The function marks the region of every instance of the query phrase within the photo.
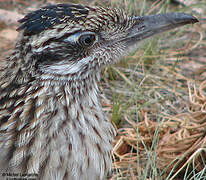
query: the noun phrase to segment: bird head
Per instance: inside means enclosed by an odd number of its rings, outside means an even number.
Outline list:
[[[30,13],[20,20],[21,26],[17,29],[22,31],[21,39],[16,47],[21,49],[21,53],[25,56],[24,61],[25,65],[29,64],[30,60],[34,71],[40,73],[42,79],[69,80],[69,81],[86,79],[90,76],[100,71],[102,66],[116,62],[119,59],[135,48],[138,42],[155,34],[178,27],[183,25],[197,22],[198,20],[193,16],[181,13],[174,13],[144,16],[129,16],[124,12],[118,9],[113,9],[97,7],[93,7],[71,4],[60,4],[56,5],[50,5]]]

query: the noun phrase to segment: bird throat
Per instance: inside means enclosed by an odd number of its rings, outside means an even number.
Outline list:
[[[111,171],[112,162],[111,157],[112,141],[115,134],[115,130],[108,118],[103,114],[101,104],[99,100],[97,83],[98,79],[96,75],[80,81],[67,82],[65,84],[43,80],[36,84],[31,84],[29,88],[21,88],[22,94],[19,98],[18,103],[13,108],[15,112],[10,114],[11,116],[7,123],[7,128],[16,133],[11,136],[8,130],[8,137],[5,141],[9,138],[13,140],[3,147],[5,151],[9,152],[7,156],[9,160],[7,164],[8,171],[13,172],[22,172],[38,174],[42,179],[47,179],[50,177],[61,177],[57,179],[62,179],[67,176],[73,179],[97,179],[103,179],[106,174]],[[12,92],[15,94],[21,93],[14,90]],[[16,118],[16,122],[11,120]]]
[[[51,170],[50,173],[57,172],[57,169],[63,166],[66,173],[73,179],[96,179],[97,175],[99,180],[104,178],[102,177],[110,171],[112,163],[111,159],[112,141],[115,134],[115,130],[110,121],[104,116],[100,102],[99,102],[97,82],[96,78],[92,78],[81,81],[81,83],[76,81],[66,84],[67,85],[52,88],[55,100],[51,103],[47,102],[47,104],[50,104],[48,108],[55,112],[48,120],[41,121],[48,121],[47,124],[40,134],[42,134],[42,138],[41,142],[45,144],[46,151],[45,157],[49,157],[48,166]],[[93,173],[94,178],[90,177]],[[72,169],[76,169],[75,173]]]

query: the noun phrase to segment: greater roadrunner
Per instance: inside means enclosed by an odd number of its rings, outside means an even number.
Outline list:
[[[136,16],[130,17],[124,12],[118,9],[113,9],[71,4],[59,4],[57,5],[50,5],[30,13],[20,20],[21,26],[17,29],[21,32],[13,52],[1,68],[0,75],[0,166],[1,172],[16,173],[33,173],[38,174],[38,179],[50,180],[54,179],[59,180],[100,180],[105,179],[111,170],[112,162],[111,157],[112,141],[115,134],[115,130],[109,119],[104,116],[98,95],[99,91],[97,84],[100,79],[100,70],[105,65],[113,63],[136,47],[139,41],[161,32],[184,25],[199,21],[192,16],[181,13],[174,13],[144,16]]]

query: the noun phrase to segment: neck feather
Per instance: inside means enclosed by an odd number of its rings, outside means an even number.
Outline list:
[[[87,79],[76,81],[70,81],[63,83],[65,81],[37,80],[33,81],[28,84],[12,89],[12,94],[18,98],[18,105],[16,100],[11,98],[4,99],[5,105],[11,104],[13,112],[11,114],[6,125],[0,127],[2,131],[5,130],[6,139],[0,136],[0,140],[2,140],[1,147],[8,151],[9,162],[7,167],[11,167],[14,171],[23,170],[30,173],[36,173],[44,179],[61,179],[70,177],[72,179],[103,179],[105,175],[111,170],[112,163],[111,158],[112,141],[115,134],[114,128],[108,119],[104,116],[98,95],[98,85],[97,87],[98,76],[91,76]],[[10,142],[5,145],[3,141],[7,142],[10,138]],[[63,171],[57,171],[60,167]]]

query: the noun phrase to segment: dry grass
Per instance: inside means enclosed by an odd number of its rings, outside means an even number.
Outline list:
[[[113,104],[113,111],[117,112],[112,114],[112,119],[117,122],[118,130],[118,135],[115,140],[113,151],[113,157],[114,161],[113,166],[114,174],[112,179],[126,179],[139,180],[180,179],[206,179],[206,135],[205,131],[206,127],[206,75],[205,71],[206,67],[205,48],[205,26],[202,20],[202,24],[180,28],[169,33],[165,33],[150,40],[146,43],[134,54],[121,61],[121,63],[105,70],[103,85],[110,89],[104,91],[107,96]],[[136,9],[140,12],[155,13],[159,11],[182,11],[180,7],[174,6],[165,1],[154,1],[156,2],[142,1],[143,4],[135,7],[143,7],[146,9]],[[206,5],[199,7],[196,0],[192,6],[184,8],[184,12],[192,13],[198,15],[198,11],[205,13],[204,9]],[[132,3],[138,3],[131,1],[125,1]]]

